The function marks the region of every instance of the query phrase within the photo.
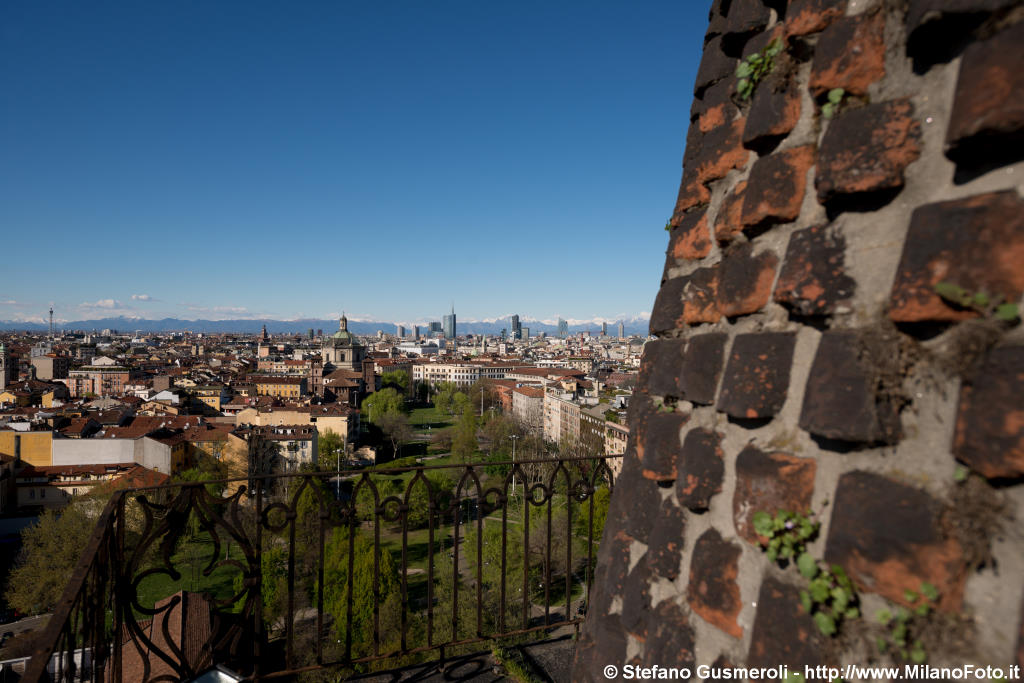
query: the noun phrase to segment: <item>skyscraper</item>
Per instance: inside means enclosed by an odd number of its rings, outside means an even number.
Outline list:
[[[454,311],[454,305],[452,305],[451,313],[443,316],[443,334],[446,339],[452,339],[456,338],[457,331],[456,324],[456,315]]]
[[[624,325],[622,321],[621,320],[618,324],[618,338],[621,339],[625,338],[624,331]]]
[[[400,340],[401,339],[405,337],[405,327],[402,325],[397,325],[397,336]]]
[[[518,314],[513,314],[511,317],[511,335],[512,339],[522,339],[522,328]]]
[[[558,334],[560,338],[564,338],[568,336],[568,324],[564,319],[558,318]]]
[[[607,322],[602,321],[601,326],[601,336],[603,337],[607,336]]]

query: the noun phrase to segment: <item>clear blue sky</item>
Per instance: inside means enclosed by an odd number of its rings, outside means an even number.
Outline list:
[[[149,318],[320,317],[346,310],[351,316],[390,320],[437,319],[454,299],[460,319],[481,319],[516,312],[533,318],[615,316],[649,311],[657,291],[667,237],[662,228],[675,202],[694,78],[707,18],[708,1],[567,1],[151,2],[7,2],[0,5],[0,228],[4,274],[0,281],[0,320],[35,319],[54,301],[59,320],[134,315]]]

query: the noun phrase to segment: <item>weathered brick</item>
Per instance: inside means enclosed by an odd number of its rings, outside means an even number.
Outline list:
[[[896,322],[953,321],[976,316],[974,311],[961,308],[942,299],[933,289],[940,282],[952,283],[973,292],[982,292],[1014,302],[1019,300],[1024,289],[1024,204],[1015,191],[1004,191],[920,206],[913,213],[891,294],[890,318]]]
[[[621,619],[623,627],[632,635],[641,641],[645,641],[647,637],[649,616],[651,609],[650,584],[652,579],[651,572],[646,561],[639,561],[628,574],[622,601]]]
[[[696,124],[696,130],[701,134],[705,133],[718,126],[733,120],[740,111],[733,99],[737,80],[733,74],[714,84],[707,87],[700,98],[695,98],[691,106],[690,115],[691,120]]]
[[[757,88],[752,100],[742,139],[744,146],[763,152],[775,146],[794,128],[799,119],[801,108],[800,91],[794,81],[786,80],[780,83],[774,78],[769,78]]]
[[[770,17],[769,8],[759,0],[749,0],[744,2],[732,2],[729,7],[725,29],[726,35],[734,38],[745,37],[752,33],[760,32],[766,27]]]
[[[752,630],[750,647],[745,665],[749,667],[774,667],[782,663],[788,664],[791,671],[802,671],[804,666],[815,667],[824,664],[823,653],[826,649],[824,639],[810,616],[802,610],[798,589],[772,577],[764,577],[757,600],[757,612]]]
[[[852,442],[881,443],[896,443],[901,435],[897,406],[890,397],[879,394],[879,359],[867,353],[860,339],[860,332],[853,330],[827,330],[822,336],[808,377],[799,423],[801,428],[813,434],[828,438]],[[898,351],[892,348],[892,355]]]
[[[726,243],[730,242],[742,233],[743,228],[742,219],[742,211],[746,181],[740,181],[734,187],[730,193],[725,196],[720,204],[714,227],[716,240],[720,243]]]
[[[1024,23],[1017,23],[985,41],[969,45],[962,56],[953,108],[946,134],[947,156],[956,161],[990,162],[996,159],[1005,163],[1024,158],[1024,100],[1020,95],[1024,87]]]
[[[669,499],[665,499],[662,503],[660,513],[649,536],[648,549],[645,558],[653,574],[671,580],[678,576],[682,550],[685,542],[686,519],[683,510]]]
[[[601,618],[586,619],[579,643],[575,650],[571,680],[589,683],[606,683],[607,679],[603,670],[607,662],[624,662],[627,650],[627,637],[618,614],[608,614],[602,611]]]
[[[649,614],[647,631],[648,635],[644,650],[643,665],[649,667],[656,664],[661,667],[691,668],[695,666],[695,656],[694,651],[695,635],[684,611],[673,599],[662,600]]]
[[[678,412],[657,412],[651,415],[638,436],[637,447],[637,454],[643,466],[643,477],[658,481],[675,480],[677,476],[677,460],[681,445],[681,430],[688,417]]]
[[[683,360],[681,376],[682,397],[694,404],[713,405],[720,374],[722,370],[725,344],[728,337],[725,333],[708,333],[689,337]]]
[[[834,313],[838,305],[846,303],[855,293],[855,282],[845,272],[845,238],[835,226],[820,225],[795,232],[791,235],[774,294],[774,300],[789,307],[797,314],[807,316],[828,315]]]
[[[753,515],[762,510],[771,514],[781,510],[804,513],[810,508],[816,471],[816,461],[810,458],[801,458],[780,452],[766,453],[751,444],[740,452],[736,460],[736,483],[733,500],[733,517],[738,535],[756,546],[760,541],[753,527]]]
[[[781,408],[785,400],[788,389],[795,337],[790,333],[764,332],[737,335],[734,340],[717,405],[717,409],[737,418],[766,418],[774,416]]]
[[[1024,475],[1024,351],[1024,347],[1010,346],[994,348],[964,382],[961,389],[957,423],[953,449],[955,457],[988,478],[1018,478]]]
[[[630,565],[631,547],[634,539],[624,531],[619,531],[613,534],[608,533],[610,524],[606,524],[605,537],[599,548],[590,608],[597,613],[606,614],[614,598],[621,598],[625,590],[625,582]]]
[[[819,151],[815,183],[819,200],[826,204],[834,200],[856,195],[896,190],[903,187],[905,168],[920,156],[920,124],[914,117],[913,106],[907,97],[844,111],[829,124]]]
[[[705,205],[709,202],[711,197],[710,192],[704,184],[697,177],[696,171],[691,171],[687,168],[683,173],[681,182],[674,211],[675,214],[681,214],[693,208]]]
[[[684,440],[677,467],[678,477],[675,484],[676,494],[680,504],[694,511],[707,510],[712,497],[721,491],[724,474],[724,461],[721,446],[721,435],[711,430],[696,428],[689,430]]]
[[[828,27],[831,23],[844,16],[847,0],[791,0],[787,8],[785,26],[785,36],[789,37],[802,36],[821,31]]]
[[[911,0],[905,16],[905,24],[908,35],[907,44],[907,53],[914,58],[915,66],[920,70],[933,63],[949,61],[963,46],[965,41],[972,38],[972,33],[995,13],[999,13],[1018,4],[1020,0]]]
[[[666,269],[675,265],[679,261],[703,258],[709,254],[711,250],[710,232],[706,212],[698,210],[690,212],[681,216],[676,225],[671,228],[669,245],[667,250]]]
[[[764,224],[792,222],[799,216],[805,190],[807,172],[813,163],[815,154],[814,146],[802,146],[775,153],[757,160],[751,170],[744,194],[741,221],[744,226],[758,226]]]
[[[933,584],[940,593],[939,608],[956,611],[960,607],[966,575],[964,556],[960,543],[943,534],[942,509],[938,502],[924,492],[874,473],[855,471],[841,475],[837,486],[827,540],[825,560],[831,564],[839,564],[863,589],[880,594],[898,603],[907,604],[904,591],[919,591],[923,581]]]
[[[610,500],[608,517],[609,521],[618,518],[622,520],[622,531],[632,538],[644,543],[648,541],[648,536],[660,509],[661,497],[657,483],[642,476],[640,462],[628,449],[622,471],[615,483],[617,492],[620,489],[628,495],[613,495]]]
[[[706,322],[710,323],[717,322],[721,317],[721,313],[717,310],[716,297],[718,282],[718,266],[697,269],[689,276],[681,279],[685,280],[682,286],[683,309],[682,314],[683,323],[691,324]]]
[[[810,86],[813,95],[819,96],[834,88],[841,88],[851,95],[866,95],[868,86],[885,76],[884,14],[878,11],[853,16],[840,18],[821,32],[815,50],[812,67]]]
[[[751,153],[742,145],[742,134],[745,124],[745,119],[739,118],[715,127],[706,132],[702,140],[701,153],[696,169],[698,179],[705,184],[724,177],[731,170],[741,168],[745,165]]]
[[[683,318],[683,294],[690,277],[679,277],[665,280],[658,293],[652,311],[649,323],[649,330],[652,335],[661,334],[682,327],[684,323]]]
[[[652,395],[679,397],[683,396],[682,369],[687,341],[679,339],[662,339],[648,342],[644,347],[637,385]]]
[[[700,95],[709,86],[732,74],[736,70],[737,58],[726,56],[722,50],[722,36],[715,36],[705,46],[702,55],[695,82],[695,95]]]
[[[693,611],[710,624],[736,638],[742,638],[743,630],[736,621],[742,606],[738,581],[741,548],[723,539],[716,529],[708,529],[696,542],[692,555],[687,593],[688,602]]]
[[[720,267],[717,291],[717,308],[722,315],[729,317],[753,313],[764,307],[770,300],[778,262],[778,258],[773,252],[765,250],[755,255],[753,243],[746,243],[733,246],[725,255]]]

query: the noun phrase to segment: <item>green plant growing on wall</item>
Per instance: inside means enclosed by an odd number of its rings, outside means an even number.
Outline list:
[[[934,290],[942,299],[962,307],[974,310],[984,316],[1005,322],[1012,322],[1020,317],[1020,312],[1016,303],[1006,301],[1004,297],[990,294],[982,290],[972,291],[949,281],[942,281],[934,284]]]
[[[915,618],[922,619],[927,618],[933,610],[939,598],[939,592],[933,584],[922,581],[918,592],[909,589],[904,592],[904,597],[911,608],[899,607],[893,612],[887,609],[880,610],[876,615],[877,620],[886,630],[886,634],[876,638],[876,645],[880,653],[891,651],[899,656],[916,664],[922,664],[927,661],[927,654],[919,637],[914,639]]]
[[[805,611],[810,614],[816,625],[825,636],[836,635],[839,626],[844,619],[854,619],[860,616],[857,594],[852,582],[841,567],[833,565],[829,568],[821,567],[808,553],[804,553],[797,558],[797,564],[800,574],[809,580],[808,589],[800,591],[800,600]]]
[[[807,516],[803,516],[793,512],[780,510],[773,516],[764,510],[755,513],[752,520],[754,529],[759,536],[768,538],[767,542],[762,543],[768,558],[772,562],[796,558],[806,553],[806,543],[814,539],[820,527],[820,523],[813,521]]]
[[[827,96],[827,100],[822,106],[821,111],[824,118],[831,119],[837,114],[845,94],[844,88],[835,88],[828,91]]]
[[[671,231],[672,227],[671,220],[670,218],[668,221],[667,219],[664,229],[667,231]]]
[[[740,100],[750,100],[758,84],[774,67],[774,59],[782,50],[782,42],[777,39],[773,39],[761,50],[745,57],[737,66],[735,73],[737,80],[737,94]]]

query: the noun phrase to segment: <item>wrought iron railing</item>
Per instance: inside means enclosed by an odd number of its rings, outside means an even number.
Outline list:
[[[579,627],[583,617],[613,474],[603,456],[565,460],[535,460],[274,475],[117,491],[103,509],[86,549],[29,660],[23,680],[100,681],[106,682],[191,680],[217,664],[252,679],[271,678],[329,667],[370,670],[459,655],[490,640],[539,638],[559,627]]]

